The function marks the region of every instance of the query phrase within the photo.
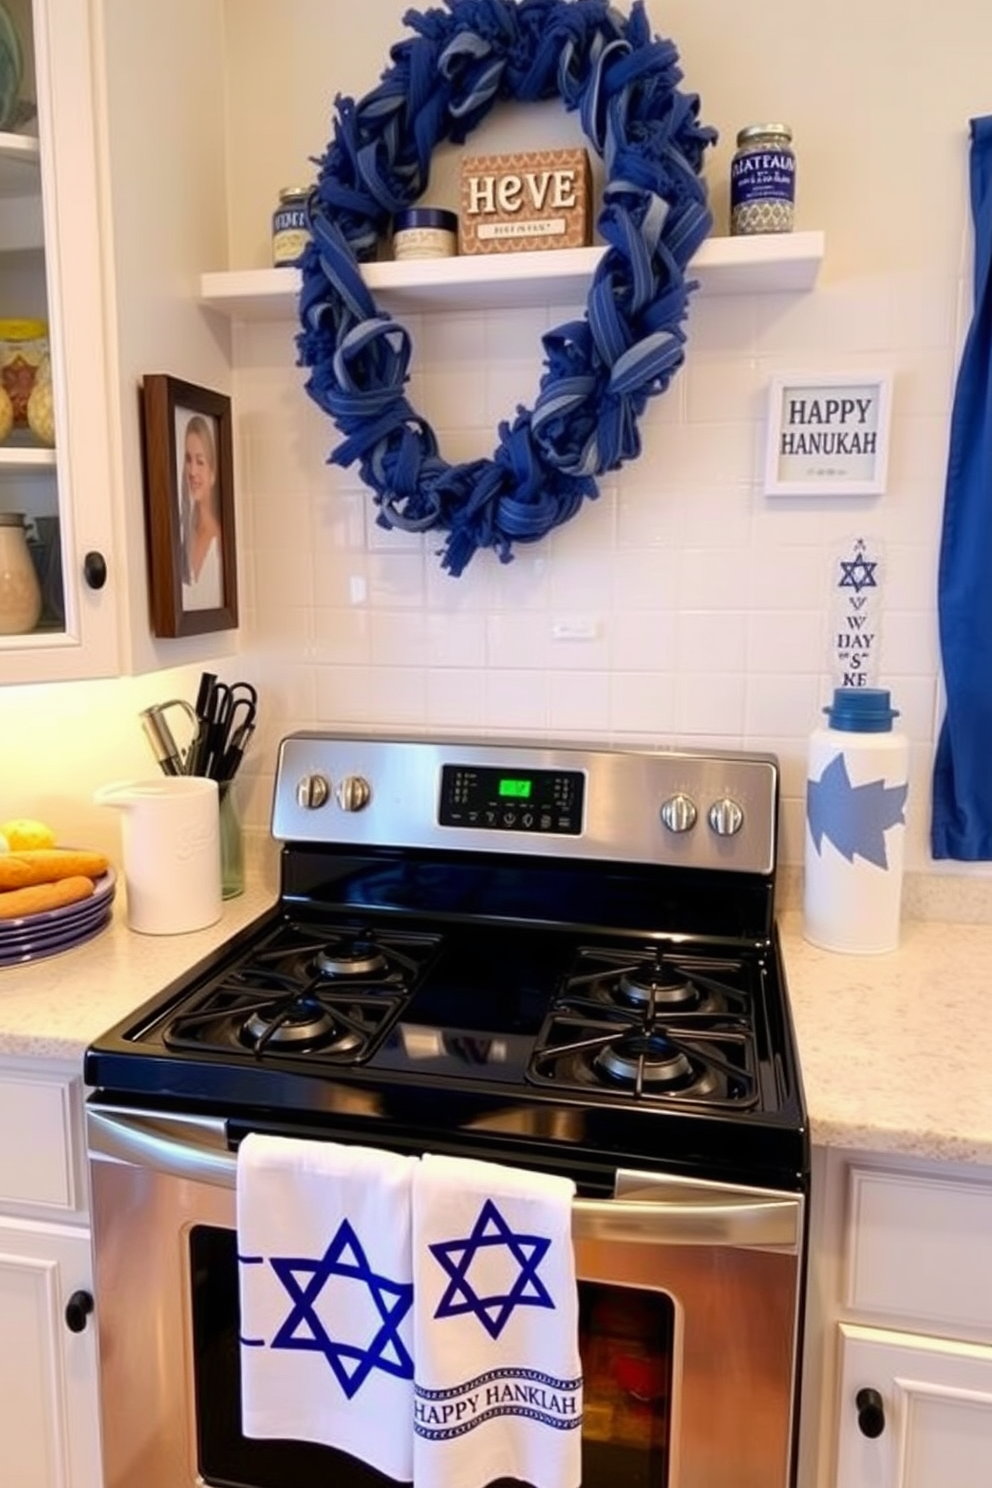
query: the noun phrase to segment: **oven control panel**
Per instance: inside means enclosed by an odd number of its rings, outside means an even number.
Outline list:
[[[413,739],[302,731],[281,741],[271,822],[274,838],[289,843],[500,854],[523,851],[552,859],[641,863],[691,869],[767,874],[774,870],[778,811],[778,764],[772,756],[730,751],[598,748],[573,745],[455,739]]]
[[[580,771],[488,767],[454,763],[442,765],[438,818],[440,826],[545,834],[581,835],[583,822],[584,776]]]

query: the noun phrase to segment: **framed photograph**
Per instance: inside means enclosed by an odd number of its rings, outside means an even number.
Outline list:
[[[162,374],[145,375],[140,395],[151,612],[154,633],[161,637],[182,637],[234,628],[238,625],[237,562],[234,507],[231,402],[228,396]]]
[[[886,373],[816,374],[816,373],[776,375],[770,385],[764,490],[767,495],[875,495],[885,491],[888,460],[892,377]]]

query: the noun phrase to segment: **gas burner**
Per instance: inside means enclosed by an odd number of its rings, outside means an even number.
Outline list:
[[[682,1011],[699,1009],[703,1000],[703,994],[682,970],[658,960],[647,962],[632,970],[621,972],[616,984],[616,990],[622,1000],[632,1006],[660,1011],[674,1009]]]
[[[388,973],[388,958],[372,936],[367,935],[338,941],[318,951],[313,959],[315,967],[320,973],[333,978],[374,977]]]
[[[611,1008],[636,1012],[650,1019],[709,1014],[748,1020],[749,1006],[746,975],[740,960],[678,955],[660,946],[643,950],[593,947],[581,948],[559,994],[560,1006]]]
[[[592,1058],[592,1068],[597,1075],[628,1089],[641,1089],[650,1093],[677,1092],[684,1093],[690,1091],[697,1098],[711,1094],[717,1090],[717,1082],[712,1071],[694,1065],[684,1049],[677,1047],[660,1031],[626,1034],[604,1045]]]
[[[571,997],[554,1004],[536,1040],[526,1078],[533,1083],[579,1093],[587,1100],[677,1103],[704,1108],[749,1107],[758,1099],[754,1034],[732,1015],[682,1012],[659,1016],[613,1002],[605,1006],[592,998]]]
[[[277,985],[301,989],[313,986],[323,995],[361,993],[398,994],[410,991],[432,957],[438,938],[389,929],[380,931],[363,924],[341,926],[296,918],[280,922],[277,928],[241,967],[239,975],[256,987],[264,986],[267,977]]]
[[[318,1049],[325,1053],[344,1055],[361,1048],[364,1039],[357,1031],[340,1025],[327,1007],[311,994],[304,993],[285,1003],[274,1002],[254,1010],[241,1029],[241,1039],[254,1051],[260,1051],[268,1046],[295,1051],[307,1049]]]

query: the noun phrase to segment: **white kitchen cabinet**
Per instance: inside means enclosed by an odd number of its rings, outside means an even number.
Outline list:
[[[984,1488],[992,1481],[992,1347],[841,1324],[840,1420],[836,1482],[844,1488]],[[873,1424],[870,1414],[866,1419],[869,1427],[885,1422],[878,1436],[865,1435],[858,1425],[858,1397],[869,1412],[874,1404],[861,1393],[871,1388],[881,1397],[883,1417]]]
[[[97,1324],[92,1313],[92,1254],[87,1220],[81,1082],[73,1072],[45,1063],[0,1063],[0,1129],[4,1132],[0,1170],[0,1483],[18,1488],[101,1488]]]
[[[930,1163],[873,1154],[832,1151],[815,1155],[803,1408],[802,1488],[985,1488],[992,1478],[992,1173],[981,1166]]]
[[[0,135],[0,317],[36,316],[48,320],[56,420],[55,452],[12,445],[0,447],[0,508],[57,524],[62,597],[30,635],[0,636],[0,680],[22,682],[114,675],[176,665],[235,649],[233,636],[157,642],[149,626],[139,398],[142,375],[161,371],[222,392],[230,391],[230,343],[195,301],[201,264],[226,251],[224,164],[222,0],[31,0],[6,0],[24,45],[28,67],[22,97],[36,99],[37,115],[19,134]]]

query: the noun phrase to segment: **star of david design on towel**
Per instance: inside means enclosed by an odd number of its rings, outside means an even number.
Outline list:
[[[428,1247],[450,1280],[433,1317],[437,1319],[473,1313],[494,1340],[498,1339],[515,1308],[525,1306],[555,1309],[555,1304],[536,1271],[550,1248],[551,1240],[541,1236],[516,1233],[509,1226],[493,1201],[486,1199],[468,1237],[432,1244]],[[469,1270],[481,1251],[504,1246],[519,1266],[519,1273],[508,1292],[480,1296],[467,1278]]]
[[[346,1397],[352,1400],[374,1368],[403,1379],[414,1379],[413,1361],[398,1333],[399,1325],[413,1305],[413,1283],[398,1283],[373,1272],[357,1234],[347,1219],[343,1219],[320,1261],[303,1258],[271,1258],[271,1265],[295,1304],[269,1345],[274,1348],[323,1352]],[[332,1339],[315,1310],[317,1299],[332,1275],[366,1287],[382,1322],[365,1348]],[[298,1278],[310,1276],[304,1285]]]

